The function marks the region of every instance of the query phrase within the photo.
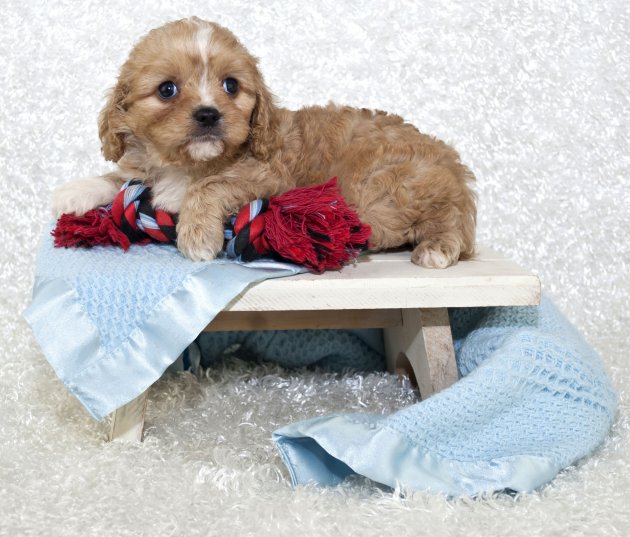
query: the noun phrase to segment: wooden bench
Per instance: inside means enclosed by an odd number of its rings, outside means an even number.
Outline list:
[[[540,299],[540,283],[537,277],[489,248],[479,247],[475,259],[459,263],[444,270],[422,268],[410,263],[408,251],[382,253],[361,257],[358,262],[339,271],[316,275],[308,273],[285,278],[270,279],[251,286],[238,296],[206,327],[205,331],[347,328],[384,328],[388,370],[408,374],[418,386],[420,395],[424,399],[456,382],[458,378],[447,307],[521,306],[536,305]],[[141,440],[148,391],[115,412],[112,421],[110,439]]]

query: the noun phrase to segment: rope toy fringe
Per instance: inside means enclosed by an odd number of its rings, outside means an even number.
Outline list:
[[[361,223],[356,213],[347,204],[337,188],[336,177],[324,184],[294,189],[278,196],[252,201],[227,223],[224,231],[225,241],[224,250],[227,257],[247,262],[270,255],[302,265],[315,272],[339,269],[367,248],[371,229]],[[176,243],[177,216],[151,207],[151,190],[138,180],[131,180],[124,184],[111,205],[89,211],[83,216],[63,214],[52,232],[55,247],[89,247],[97,245],[121,246],[126,252],[131,243],[145,244],[149,242]]]

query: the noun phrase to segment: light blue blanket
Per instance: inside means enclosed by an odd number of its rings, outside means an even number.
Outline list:
[[[354,472],[389,486],[399,485],[449,494],[461,494],[504,489],[531,490],[550,480],[558,471],[590,453],[605,437],[615,415],[616,398],[599,357],[546,299],[539,308],[499,308],[455,310],[451,312],[458,364],[463,379],[447,390],[391,415],[340,414],[288,425],[272,435],[295,484],[310,482],[335,484]],[[25,314],[44,353],[59,377],[95,418],[100,419],[137,396],[155,382],[221,309],[250,283],[267,278],[293,274],[301,270],[293,265],[263,262],[246,267],[232,262],[194,263],[183,258],[174,247],[161,245],[133,246],[127,254],[115,248],[55,249],[48,234],[39,251],[32,302]],[[345,340],[348,353],[371,367],[378,362],[378,346],[362,338],[349,340],[346,335],[325,334],[328,346],[313,332],[294,337],[287,333],[262,336],[218,335],[199,341],[201,348],[214,349],[237,336],[248,343],[253,351],[291,367],[314,363],[313,352],[295,353],[297,337],[307,338],[318,357],[338,356]]]
[[[152,244],[144,246],[131,246],[128,252],[112,247],[97,247],[90,249],[55,249],[48,230],[42,240],[37,261],[32,301],[24,314],[46,357],[61,380],[95,418],[99,420],[141,394],[158,379],[215,316],[236,296],[251,283],[269,278],[295,274],[303,269],[294,265],[267,261],[251,263],[245,267],[233,261],[220,260],[210,263],[188,261],[173,246]]]
[[[313,482],[332,486],[355,472],[385,485],[457,495],[503,490],[531,491],[548,482],[562,469],[591,453],[604,439],[613,422],[617,400],[600,358],[546,297],[538,308],[513,308],[456,309],[450,312],[458,366],[462,379],[451,387],[422,402],[410,406],[390,415],[356,414],[337,414],[292,424],[275,431],[273,437],[295,484]]]

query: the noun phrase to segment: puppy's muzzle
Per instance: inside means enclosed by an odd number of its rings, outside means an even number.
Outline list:
[[[203,128],[205,130],[209,130],[216,127],[222,117],[222,115],[219,110],[213,107],[200,107],[193,111],[193,117],[199,127]]]

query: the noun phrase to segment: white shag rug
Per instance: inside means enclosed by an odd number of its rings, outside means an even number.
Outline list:
[[[283,2],[211,1],[66,1],[4,0],[0,20],[0,245],[0,404],[0,535],[94,536],[231,535],[412,535],[449,536],[628,535],[630,531],[630,364],[628,360],[630,320],[630,133],[630,8],[625,0],[509,3],[494,1]],[[107,170],[99,152],[96,119],[106,91],[134,41],[149,29],[171,19],[195,15],[228,25],[260,59],[267,81],[282,103],[292,108],[330,100],[398,112],[425,131],[453,143],[478,177],[480,239],[540,274],[545,290],[602,354],[620,395],[620,413],[610,436],[601,449],[536,494],[453,500],[417,493],[410,495],[379,489],[360,479],[335,489],[291,488],[287,474],[271,443],[271,431],[285,423],[335,411],[388,412],[412,402],[412,393],[388,374],[334,376],[230,363],[198,380],[189,375],[159,382],[152,390],[143,445],[105,444],[107,423],[95,423],[55,378],[20,315],[29,300],[36,245],[48,213],[51,191],[58,183]]]

